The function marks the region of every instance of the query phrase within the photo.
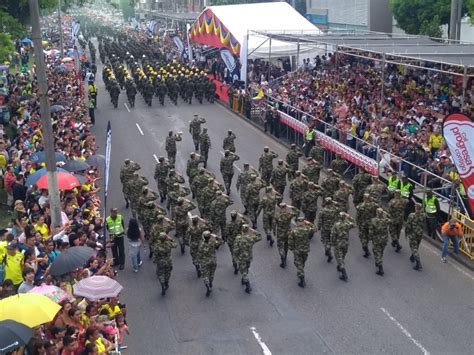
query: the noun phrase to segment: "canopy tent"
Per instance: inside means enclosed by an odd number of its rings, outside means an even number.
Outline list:
[[[244,4],[217,6],[210,6],[203,10],[190,29],[189,36],[191,41],[209,46],[228,49],[234,56],[239,57],[242,65],[242,71],[241,75],[244,79],[246,72],[246,66],[247,58],[266,58],[296,55],[310,50],[314,52],[314,47],[310,46],[306,47],[299,44],[276,40],[271,40],[267,37],[251,31],[276,31],[290,34],[311,33],[316,35],[322,32],[286,2],[272,2],[267,3]]]

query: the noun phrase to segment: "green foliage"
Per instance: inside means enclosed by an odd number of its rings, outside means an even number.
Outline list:
[[[0,8],[4,9],[7,12],[13,17],[19,21],[24,24],[28,23],[29,19],[29,5],[28,0],[7,0],[5,5],[4,4],[0,5]],[[45,10],[52,9],[58,6],[58,0],[39,0],[40,9]]]
[[[131,17],[135,16],[135,10],[134,8],[135,4],[133,0],[119,0],[119,4],[118,4],[122,12],[124,19],[129,19],[127,18]]]
[[[422,34],[421,29],[428,30],[434,30],[436,26],[438,27],[449,22],[450,14],[450,0],[390,0],[390,5],[395,18],[400,28],[410,34]]]
[[[420,29],[420,34],[430,36],[428,37],[441,38],[442,36],[442,30],[440,26],[440,21],[438,16],[436,16],[429,20],[426,20],[421,24]]]
[[[473,23],[474,25],[474,0],[465,0],[467,9],[468,11],[468,15],[470,18],[471,23]]]
[[[6,32],[11,34],[13,38],[17,38],[22,37],[26,34],[26,29],[24,25],[5,11],[0,9],[0,32]]]
[[[11,35],[7,33],[0,33],[0,63],[3,63],[8,60],[10,54],[14,51],[15,47],[13,43]]]

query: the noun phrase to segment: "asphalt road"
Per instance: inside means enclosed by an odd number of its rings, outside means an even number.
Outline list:
[[[398,255],[388,245],[384,259],[385,277],[376,276],[373,259],[363,259],[356,230],[352,230],[346,265],[349,277],[348,284],[339,280],[335,265],[326,262],[318,235],[313,239],[306,269],[307,288],[302,289],[297,286],[296,270],[290,254],[287,270],[280,269],[276,244],[272,249],[263,241],[255,245],[250,277],[253,288],[251,295],[244,293],[239,276],[234,275],[227,246],[218,249],[218,262],[213,294],[206,299],[203,281],[197,278],[188,251],[183,257],[178,249],[173,251],[173,272],[167,296],[162,297],[154,266],[146,257],[139,273],[133,274],[128,258],[126,268],[117,279],[125,286],[120,299],[127,304],[130,336],[126,337],[127,353],[138,354],[368,354],[388,353],[393,354],[474,354],[473,302],[474,298],[473,274],[451,260],[448,264],[441,263],[438,250],[424,242],[420,250],[423,272],[413,271],[407,241],[402,237],[403,250]],[[129,110],[124,104],[127,95],[121,93],[118,109],[113,109],[100,77],[100,66],[98,80],[99,97],[95,131],[101,153],[104,153],[106,124],[110,119],[112,127],[112,150],[108,207],[116,206],[128,219],[130,215],[122,198],[119,171],[125,157],[142,164],[141,174],[149,179],[151,188],[156,189],[153,177],[156,156],[165,155],[164,140],[169,130],[183,131],[184,141],[178,144],[177,170],[184,175],[186,163],[193,146],[187,125],[195,112],[205,117],[212,144],[208,167],[222,180],[218,169],[222,151],[222,141],[228,129],[232,129],[238,137],[236,141],[237,153],[241,158],[236,165],[240,170],[246,160],[255,167],[265,144],[282,157],[287,153],[285,147],[218,104],[185,104],[180,100],[177,107],[167,100],[164,107],[159,106],[156,97],[150,109],[137,94],[136,108]],[[234,208],[243,210],[235,188],[237,169],[233,184]]]

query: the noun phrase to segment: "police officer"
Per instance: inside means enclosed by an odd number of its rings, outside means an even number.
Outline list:
[[[119,266],[120,271],[124,269],[125,258],[124,243],[124,236],[125,226],[123,216],[120,214],[118,214],[117,208],[111,208],[111,214],[106,219],[106,227],[109,234],[110,241],[112,248],[113,259],[114,261],[113,266]]]
[[[436,239],[436,234],[437,228],[440,209],[439,201],[438,200],[431,189],[426,190],[426,195],[423,202],[424,211],[426,214],[426,221],[428,234],[432,239]]]

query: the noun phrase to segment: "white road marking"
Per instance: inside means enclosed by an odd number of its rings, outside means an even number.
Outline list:
[[[127,104],[125,102],[124,105],[125,107],[129,113],[131,112]]]
[[[159,160],[157,156],[155,155],[157,154],[153,154],[153,157],[158,164]]]
[[[464,270],[460,267],[458,266],[454,263],[448,263],[447,265],[451,266],[458,271],[471,280],[474,281],[474,275]],[[421,245],[426,249],[432,253],[440,258],[441,256],[440,251],[436,250],[432,247],[427,245],[426,243],[422,243]],[[440,262],[441,264],[441,259]]]
[[[430,353],[415,339],[412,336],[392,315],[384,308],[380,308],[383,313],[401,330],[403,334],[407,337],[421,350],[424,355],[429,355]]]
[[[233,165],[241,174],[242,171],[236,164],[235,162]],[[224,152],[220,151],[221,155],[224,156],[225,155]]]
[[[137,128],[141,135],[143,136],[144,134],[141,128],[137,122],[136,124]]]
[[[250,327],[251,330],[258,343],[262,349],[264,355],[270,355],[272,354],[270,350],[267,345],[263,342],[258,332],[257,332],[255,327]]]

